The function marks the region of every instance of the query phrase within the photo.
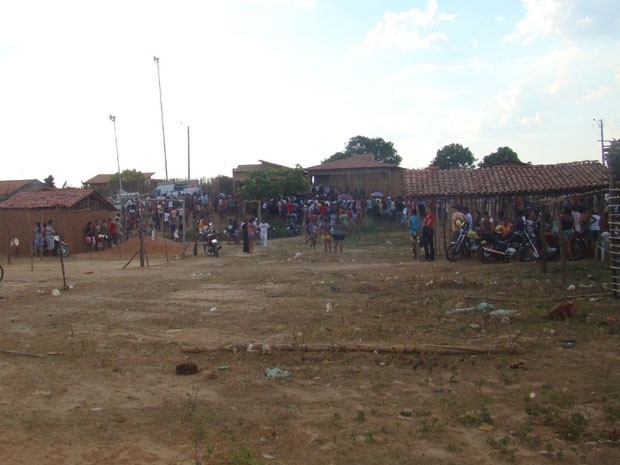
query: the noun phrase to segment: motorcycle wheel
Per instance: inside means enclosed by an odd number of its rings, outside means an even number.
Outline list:
[[[583,257],[584,251],[584,247],[578,242],[572,242],[571,245],[571,250],[573,261],[579,260]]]
[[[536,252],[532,246],[531,245],[527,245],[521,250],[520,257],[519,257],[521,261],[526,262],[534,261],[538,258]]]
[[[63,257],[68,257],[70,253],[69,247],[68,245],[60,244],[59,243],[58,250],[58,254],[62,256]]]
[[[460,244],[451,244],[446,251],[446,258],[450,261],[456,261],[460,260],[463,256],[463,247],[460,246]]]
[[[209,256],[215,256],[215,257],[219,256],[219,253],[217,249],[215,249],[208,244],[205,244],[203,248],[206,255]]]
[[[495,262],[496,260],[495,254],[489,251],[485,250],[485,248],[481,246],[478,250],[477,254],[479,261],[480,261],[485,264],[489,264]]]

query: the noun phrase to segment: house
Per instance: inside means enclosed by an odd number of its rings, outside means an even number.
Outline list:
[[[83,187],[89,189],[95,189],[107,197],[108,197],[114,194],[118,194],[119,186],[110,186],[109,182],[112,177],[117,175],[116,173],[114,174],[98,174],[83,183]],[[127,183],[123,183],[123,190],[129,192],[150,193],[158,181],[152,180],[153,172],[146,172],[142,173],[145,179],[142,181],[135,181]]]
[[[375,160],[372,154],[350,156],[342,159],[327,162],[306,168],[312,186],[329,186],[339,192],[365,196],[374,191],[379,191],[388,195],[399,196],[404,193],[404,186],[403,181],[406,169],[390,164],[383,163]]]
[[[248,172],[253,171],[266,169],[271,168],[279,169],[280,168],[290,168],[285,166],[269,162],[263,160],[259,160],[259,164],[255,164],[239,165],[235,168],[233,168],[233,188],[234,192],[237,192],[243,182],[246,178]]]
[[[34,179],[29,179],[27,180],[4,180],[0,181],[0,202],[6,200],[12,196],[20,192],[27,191],[35,191],[46,187],[44,183],[38,180]]]
[[[94,189],[54,189],[47,188],[37,191],[23,191],[0,203],[0,224],[6,225],[6,229],[1,235],[8,234],[10,239],[17,238],[22,245],[21,254],[30,254],[30,247],[24,245],[31,244],[34,237],[33,232],[35,224],[53,220],[56,230],[61,233],[73,252],[85,252],[89,250],[84,239],[84,228],[88,221],[101,220],[116,214],[115,207]],[[9,240],[0,240],[0,254],[8,255],[9,251]]]
[[[587,207],[598,206],[601,210],[609,187],[609,169],[597,161],[583,161],[548,165],[529,165],[501,164],[488,168],[476,169],[472,168],[441,170],[436,167],[410,170],[405,173],[404,180],[406,195],[415,200],[415,204],[430,205],[435,208],[439,225],[444,226],[450,214],[450,207],[454,205],[467,206],[475,217],[483,212],[488,212],[491,217],[496,218],[506,217],[513,220],[519,210],[529,206],[536,207],[578,203]],[[449,240],[449,232],[443,232],[443,247]]]

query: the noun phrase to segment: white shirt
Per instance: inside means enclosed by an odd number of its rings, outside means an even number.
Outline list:
[[[258,226],[261,235],[266,235],[268,232],[268,230],[270,227],[269,223],[265,222],[261,222]]]

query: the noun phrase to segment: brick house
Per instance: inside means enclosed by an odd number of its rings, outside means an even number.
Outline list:
[[[33,232],[35,224],[53,220],[56,231],[60,232],[71,248],[72,254],[89,251],[84,239],[84,228],[88,221],[101,220],[117,214],[115,207],[94,189],[51,189],[47,188],[37,191],[23,191],[0,203],[0,254],[6,256],[9,252],[9,241],[13,238],[18,238],[20,243],[20,255],[30,255],[30,246],[34,236]]]
[[[398,166],[384,163],[375,160],[372,154],[354,155],[349,157],[312,166],[305,169],[313,186],[328,186],[340,193],[348,193],[354,195],[367,196],[376,190],[390,196],[399,196],[404,194],[404,176],[407,170]]]

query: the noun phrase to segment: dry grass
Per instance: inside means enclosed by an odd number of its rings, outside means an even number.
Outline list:
[[[240,247],[226,246],[217,260],[188,249],[185,258],[174,258],[179,248],[170,244],[168,261],[158,241],[147,248],[149,267],[140,268],[136,259],[123,269],[137,246],[126,243],[123,249],[70,257],[65,264],[72,289],[52,298],[49,290],[62,287],[58,263],[49,259],[33,262],[23,259],[5,268],[5,279],[0,285],[0,349],[45,355],[41,358],[0,354],[3,415],[0,420],[0,463],[196,464],[406,464],[587,463],[615,463],[619,457],[620,399],[617,304],[605,287],[611,273],[598,261],[571,262],[568,272],[576,291],[567,291],[556,263],[543,275],[538,264],[518,263],[484,265],[472,260],[450,263],[440,257],[432,264],[411,261],[406,232],[377,228],[371,234],[347,236],[344,254],[327,254],[305,248],[302,238],[279,239],[250,256],[242,256]],[[489,347],[518,343],[520,353],[490,356],[465,354],[271,351],[224,350],[227,343],[249,343],[422,345],[429,344]],[[576,314],[560,322],[543,318],[558,302],[570,296],[576,301]],[[516,316],[495,316],[479,311],[463,311],[447,315],[445,311],[475,306],[483,301],[520,313]],[[196,375],[176,376],[176,365],[192,362],[200,369]],[[291,376],[273,379],[265,377],[266,368],[285,369]],[[184,355],[185,347],[223,347],[216,351]],[[565,348],[565,341],[575,339],[575,347]]]

